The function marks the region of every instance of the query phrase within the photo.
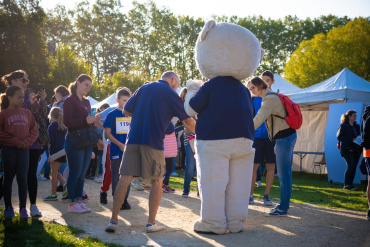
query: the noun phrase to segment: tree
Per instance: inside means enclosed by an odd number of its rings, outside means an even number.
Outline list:
[[[45,83],[49,69],[46,61],[47,53],[45,42],[42,35],[41,28],[45,18],[45,14],[42,8],[38,4],[39,1],[25,0],[21,1],[9,0],[4,0],[0,5],[0,49],[1,53],[0,66],[0,76],[4,75],[14,70],[23,69],[27,72],[31,83],[30,87],[37,85],[37,83]]]
[[[369,18],[359,18],[347,23],[346,25],[332,29],[326,34],[316,34],[313,39],[306,41],[302,41],[297,50],[293,53],[285,67],[285,78],[301,87],[308,87],[328,78],[346,67],[366,80],[370,80],[370,38],[370,22]]]
[[[62,45],[60,42],[56,49],[56,55],[54,56],[50,55],[48,59],[48,63],[50,67],[50,72],[48,76],[48,82],[46,86],[47,91],[51,96],[53,89],[59,85],[64,85],[68,87],[69,83],[75,81],[77,77],[81,74],[86,74],[90,75],[91,71],[90,66],[81,58],[76,55],[74,51],[69,48],[68,45]]]

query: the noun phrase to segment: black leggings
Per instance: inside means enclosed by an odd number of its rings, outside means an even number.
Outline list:
[[[12,191],[12,187],[14,176],[16,176],[17,181],[18,185],[19,207],[21,209],[26,207],[27,195],[27,177],[29,158],[29,149],[19,149],[10,147],[2,146],[1,152],[3,161],[4,175],[3,189],[4,195],[5,208],[12,206],[11,199]]]
[[[39,160],[41,155],[42,155],[43,151],[42,149],[30,149],[29,152],[29,166],[27,179],[28,185],[28,189],[29,197],[31,205],[36,203],[37,192],[38,186],[37,176],[36,174]]]
[[[165,176],[163,180],[163,184],[166,185],[170,184],[169,183],[169,179],[173,169],[173,162],[174,158],[173,157],[171,158],[165,158],[166,165],[166,169]]]

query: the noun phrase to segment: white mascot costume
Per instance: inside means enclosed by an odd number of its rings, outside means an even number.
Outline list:
[[[198,37],[195,49],[197,66],[202,75],[210,81],[205,82],[189,80],[187,84],[188,91],[185,101],[185,110],[191,116],[198,116],[196,127],[196,141],[195,145],[199,188],[201,199],[201,206],[200,219],[195,222],[194,230],[199,233],[223,234],[227,232],[236,233],[243,230],[248,211],[249,196],[252,176],[254,151],[252,146],[254,135],[253,112],[251,96],[249,91],[240,81],[252,75],[256,70],[263,55],[263,51],[258,40],[249,30],[237,25],[225,23],[216,24],[212,19],[206,23]]]

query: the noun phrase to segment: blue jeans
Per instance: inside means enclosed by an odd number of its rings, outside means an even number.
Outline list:
[[[276,140],[275,144],[276,152],[276,159],[277,171],[280,182],[280,204],[279,209],[285,211],[289,210],[289,205],[291,196],[292,188],[292,170],[293,150],[296,142],[297,136],[296,132],[288,137]]]
[[[67,133],[65,143],[65,148],[69,169],[69,174],[67,183],[68,197],[70,202],[74,202],[74,201],[82,199],[82,195],[84,184],[84,180],[86,172],[89,166],[92,154],[92,147],[80,150],[73,149],[72,145],[70,140],[69,133]]]
[[[196,166],[196,161],[190,145],[188,144],[186,145],[185,146],[185,151],[186,155],[185,164],[184,183],[184,193],[189,193],[191,180],[192,180],[194,170]]]

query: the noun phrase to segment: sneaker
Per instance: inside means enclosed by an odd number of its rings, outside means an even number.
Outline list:
[[[31,216],[34,217],[42,217],[42,214],[41,213],[35,204],[33,204],[33,206],[32,204],[30,208]]]
[[[249,204],[251,204],[249,205],[254,204],[254,196],[252,195],[250,195],[249,200]]]
[[[84,203],[78,203],[78,205],[79,205],[81,209],[86,210],[83,212],[90,212],[91,210],[91,209],[87,207]]]
[[[161,231],[166,229],[166,227],[155,223],[147,223],[146,225],[146,229],[148,233],[152,232],[156,232]]]
[[[143,191],[144,189],[143,187],[138,180],[133,181],[131,183],[131,187],[139,191]]]
[[[23,219],[29,219],[30,218],[28,214],[26,209],[24,208],[22,208],[19,212],[20,218]]]
[[[350,190],[353,191],[358,189],[352,185],[346,185],[342,188],[346,190]]]
[[[131,207],[127,200],[126,199],[120,209],[121,210],[127,210],[131,209]]]
[[[182,197],[188,197],[189,196],[189,192],[183,192]]]
[[[103,204],[107,204],[107,193],[102,191],[100,193],[100,203]]]
[[[170,176],[174,176],[177,177],[179,175],[174,171],[173,171]]]
[[[57,190],[55,191],[59,192],[63,192],[64,190],[64,186],[63,185],[58,185],[57,188]]]
[[[148,181],[145,183],[141,183],[143,188],[147,189],[151,189],[152,187],[150,182]]]
[[[102,175],[98,175],[94,180],[95,182],[100,183],[101,183],[103,179]]]
[[[110,221],[109,222],[106,228],[105,229],[106,232],[110,232],[114,233],[116,230],[117,226],[117,222],[112,220]]]
[[[175,192],[175,189],[174,189],[167,185],[166,187],[167,187],[168,192]]]
[[[264,195],[263,199],[264,203],[264,206],[273,206],[272,200],[271,199],[269,195]]]
[[[289,215],[287,213],[287,211],[284,211],[279,209],[275,209],[275,210],[265,215],[268,216],[285,216]]]
[[[50,195],[43,198],[44,201],[57,201],[58,200],[57,195],[57,194],[54,195],[50,194]]]
[[[162,192],[167,193],[169,193],[170,192],[167,187],[168,186],[164,185],[162,187]]]
[[[37,175],[37,180],[39,181],[43,181],[48,180],[44,177],[39,175],[38,177]]]
[[[262,181],[257,181],[257,186],[259,187],[263,187],[262,183],[260,182]]]
[[[10,206],[6,209],[5,209],[4,213],[4,217],[7,218],[11,218],[15,217],[15,215],[13,207]]]
[[[83,189],[82,197],[82,201],[88,201],[89,199],[85,191]]]
[[[47,180],[50,180],[50,176],[48,175],[45,176],[44,174],[44,178]]]
[[[63,196],[62,199],[63,202],[69,202],[68,194],[66,190],[65,193],[61,196]]]
[[[278,205],[275,205],[275,207],[271,208],[271,211],[275,211],[274,210],[279,208],[280,204],[276,204]]]
[[[368,210],[367,213],[367,220],[370,221],[370,210]]]
[[[77,213],[82,213],[87,212],[83,209],[82,209],[78,203],[74,203],[72,206],[68,206],[67,212],[68,210],[68,212]]]

